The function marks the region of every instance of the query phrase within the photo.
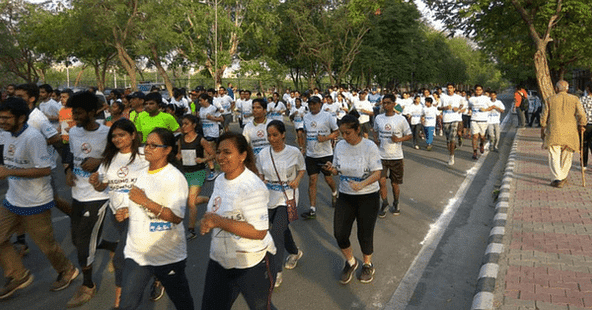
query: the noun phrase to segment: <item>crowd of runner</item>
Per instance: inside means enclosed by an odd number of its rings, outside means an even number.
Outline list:
[[[93,276],[93,264],[97,249],[109,250],[112,260],[116,289],[114,309],[138,309],[142,302],[142,291],[151,283],[151,300],[158,300],[166,292],[177,309],[194,309],[190,283],[185,274],[187,242],[202,234],[211,234],[210,258],[201,309],[229,309],[240,292],[251,309],[270,309],[272,289],[281,285],[283,268],[294,269],[303,254],[295,242],[289,227],[290,222],[298,219],[299,185],[306,173],[308,177],[308,210],[299,217],[314,221],[317,211],[317,182],[320,173],[331,190],[335,240],[345,259],[339,282],[349,284],[360,264],[353,253],[350,241],[353,223],[357,222],[358,239],[363,255],[358,279],[365,284],[374,280],[375,268],[372,262],[374,230],[377,218],[400,214],[399,198],[404,172],[403,141],[411,141],[411,148],[432,150],[435,135],[445,136],[449,156],[448,165],[454,165],[454,151],[467,139],[472,140],[473,160],[483,153],[487,137],[494,152],[499,148],[501,114],[506,110],[494,91],[487,91],[479,84],[470,91],[458,91],[454,85],[401,93],[371,89],[350,90],[343,87],[331,87],[324,93],[317,89],[303,92],[287,90],[282,94],[272,91],[269,96],[233,88],[174,90],[171,99],[164,99],[157,88],[147,93],[112,90],[106,98],[94,89],[75,92],[69,89],[55,90],[49,85],[8,85],[0,103],[0,147],[3,154],[0,169],[0,179],[8,179],[8,189],[0,211],[0,265],[7,280],[0,290],[0,300],[33,283],[33,276],[21,261],[28,252],[27,235],[47,257],[58,275],[49,290],[64,290],[82,273],[82,283],[66,306],[78,308],[97,294]],[[70,217],[72,241],[77,251],[77,262],[70,262],[54,238],[50,209],[55,207]],[[55,181],[62,172],[72,190],[71,202],[59,197]],[[296,140],[291,146],[286,140],[287,122],[293,123]],[[200,191],[206,181],[215,182],[209,198]],[[207,203],[206,212],[198,223],[198,207]],[[386,179],[390,179],[393,201],[389,203]],[[240,132],[230,130],[233,119],[239,120]]]

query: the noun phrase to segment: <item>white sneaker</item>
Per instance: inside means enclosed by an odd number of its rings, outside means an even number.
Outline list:
[[[439,136],[443,136],[443,130],[440,130],[439,135]]]
[[[452,166],[453,164],[454,166],[454,155],[451,155],[448,162],[448,165]]]
[[[274,287],[277,288],[281,285],[283,281],[282,272],[278,272],[276,277],[276,281],[275,282]]]
[[[299,249],[297,254],[289,254],[285,262],[284,268],[289,269],[294,269],[296,266],[299,259],[303,256],[303,252],[300,250]]]

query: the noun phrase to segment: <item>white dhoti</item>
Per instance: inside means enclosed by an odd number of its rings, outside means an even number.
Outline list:
[[[548,147],[549,157],[549,164],[553,180],[562,180],[566,179],[571,168],[572,164],[572,160],[574,151],[564,146],[557,145],[553,145]]]

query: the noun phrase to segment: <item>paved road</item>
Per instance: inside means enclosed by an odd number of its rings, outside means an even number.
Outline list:
[[[377,269],[375,280],[367,285],[355,280],[345,286],[339,284],[338,279],[344,261],[333,237],[333,210],[330,206],[330,190],[324,182],[320,180],[316,220],[300,221],[291,224],[295,239],[304,254],[296,269],[284,271],[284,284],[274,291],[273,302],[280,309],[381,309],[387,307],[399,309],[469,309],[488,232],[489,215],[494,210],[487,210],[487,201],[504,157],[507,146],[502,146],[502,152],[489,154],[485,159],[478,162],[471,159],[472,150],[469,142],[456,151],[456,164],[451,167],[447,166],[448,157],[444,137],[436,136],[433,151],[411,149],[409,142],[405,144],[405,175],[401,190],[401,216],[379,219],[376,227],[374,263]],[[62,309],[81,281],[79,277],[71,287],[61,292],[52,293],[47,290],[56,276],[43,254],[33,245],[31,252],[23,261],[37,278],[31,286],[17,293],[14,297],[0,303],[1,309]],[[209,247],[209,236],[202,236],[188,243],[188,257],[187,271],[196,308],[200,305]],[[106,309],[111,306],[114,296],[114,275],[108,271],[108,254],[100,250],[95,263],[95,280],[98,284],[97,296],[79,309]],[[69,235],[69,222],[66,216],[54,209],[53,219],[56,237],[70,258],[75,261],[76,257]],[[145,302],[142,309],[174,309],[166,297],[155,303]],[[436,225],[443,211],[457,208],[448,228]],[[308,209],[307,181],[306,177],[300,185],[301,195],[300,212]],[[426,256],[426,242],[435,238],[425,238],[429,231],[431,236],[440,234],[440,242],[431,243],[432,255]],[[351,238],[355,256],[362,259],[354,228]],[[69,199],[69,191],[62,180],[60,188],[61,195]],[[240,297],[233,309],[248,309]],[[211,194],[212,184],[207,183],[202,193]],[[293,145],[294,137],[290,126],[287,141]],[[396,291],[404,278],[406,292]],[[477,205],[486,205],[485,211],[477,211]],[[480,162],[481,171],[470,170]],[[458,201],[459,190],[467,193]],[[464,182],[473,174],[473,182]],[[418,264],[418,260],[425,260],[424,264]],[[5,191],[5,181],[0,186]],[[206,208],[201,205],[200,213]],[[233,124],[235,130],[239,127]]]

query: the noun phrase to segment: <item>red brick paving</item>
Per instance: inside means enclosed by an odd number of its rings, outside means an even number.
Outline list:
[[[500,264],[502,268],[498,280],[504,284],[497,287],[502,297],[496,304],[502,308],[506,306],[522,306],[527,301],[542,302],[553,305],[586,308],[592,308],[592,232],[589,227],[592,222],[592,173],[586,172],[588,187],[581,187],[581,174],[579,170],[579,154],[574,154],[572,169],[568,177],[568,185],[561,189],[550,187],[551,177],[547,159],[547,151],[540,148],[540,130],[527,128],[519,131],[516,136],[517,148],[513,180],[509,204],[511,209],[506,227],[506,257],[501,259]],[[573,228],[565,233],[554,233],[555,225]],[[537,233],[523,229],[539,224]],[[509,251],[520,251],[514,254],[510,260]],[[553,257],[556,261],[548,262],[545,257]]]

